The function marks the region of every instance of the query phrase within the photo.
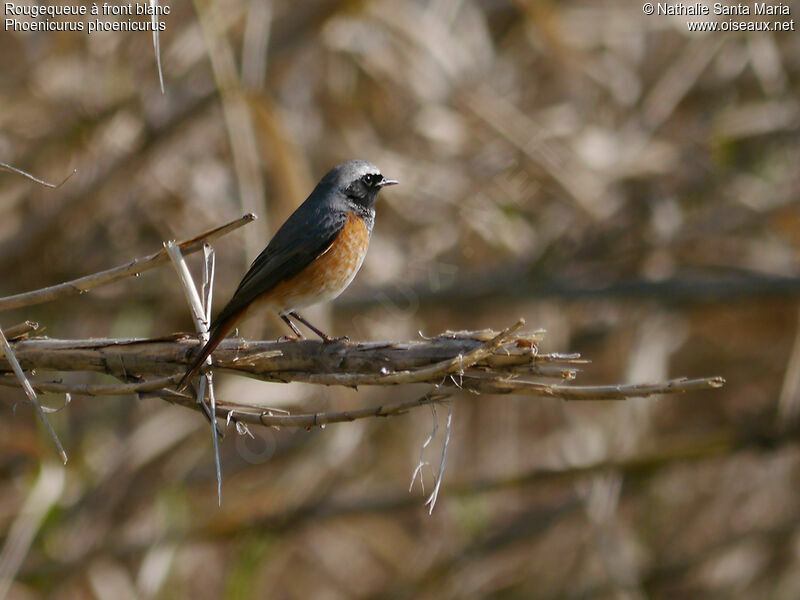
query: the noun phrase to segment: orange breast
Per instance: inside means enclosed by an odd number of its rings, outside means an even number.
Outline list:
[[[361,266],[368,248],[370,236],[364,221],[354,213],[349,213],[347,222],[338,236],[328,249],[295,277],[280,283],[260,298],[258,303],[263,307],[267,306],[280,312],[285,312],[298,309],[317,303],[331,300],[339,295],[351,283]]]

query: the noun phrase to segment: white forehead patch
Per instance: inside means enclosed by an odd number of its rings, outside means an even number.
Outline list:
[[[354,175],[358,177],[362,177],[369,174],[381,175],[380,170],[375,166],[369,163],[363,163],[358,165],[354,171]]]

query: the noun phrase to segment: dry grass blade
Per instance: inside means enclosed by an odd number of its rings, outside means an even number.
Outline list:
[[[151,19],[153,30],[153,44],[161,92],[163,95],[165,92],[164,81],[161,58],[160,44],[158,24],[159,20],[158,16],[159,12],[159,7],[158,0],[150,0],[150,5],[152,13]]]
[[[7,533],[0,556],[0,598],[5,598],[47,515],[63,493],[66,477],[64,468],[48,462],[43,462],[36,481],[25,500],[22,511],[16,515]]]
[[[233,157],[241,204],[245,211],[260,211],[264,208],[266,195],[260,172],[260,159],[252,116],[236,67],[236,60],[227,33],[214,14],[219,8],[214,3],[203,0],[195,0],[194,4],[221,100],[224,120]],[[265,244],[266,222],[262,227],[246,231],[245,237],[248,254],[255,256]]]
[[[579,167],[580,163],[571,156],[566,148],[560,147],[553,141],[543,141],[536,125],[526,114],[493,90],[485,86],[481,86],[470,96],[465,99],[465,106],[514,146],[524,153],[561,187],[568,196],[574,201],[575,205],[592,217],[602,216],[603,199],[604,189],[598,177],[587,170]]]
[[[203,281],[202,285],[203,301],[201,299],[185,261],[180,251],[171,241],[164,245],[177,272],[194,320],[201,344],[205,344],[209,338],[209,317],[211,313],[211,301],[213,294],[213,283],[214,255],[207,244],[203,244],[204,259]],[[210,421],[217,477],[218,502],[221,506],[221,496],[222,480],[219,453],[214,391],[212,373],[201,375],[200,383],[196,397],[198,405],[206,410]],[[205,362],[210,363],[212,358],[208,357]],[[208,404],[204,403],[207,396]]]
[[[178,274],[182,289],[191,310],[196,329],[200,333],[207,332],[208,326],[206,322],[205,313],[202,302],[195,286],[188,268],[178,246],[174,242],[170,241],[165,243],[164,247]]]
[[[246,89],[252,93],[260,93],[264,90],[267,68],[267,62],[269,55],[269,44],[273,12],[273,4],[257,0],[250,0],[247,10],[247,16],[242,45],[242,56],[241,79]]]
[[[696,84],[698,79],[725,42],[725,37],[707,36],[687,45],[682,55],[666,71],[659,81],[654,84],[643,103],[642,114],[642,120],[651,132],[662,126],[673,112],[680,101]]]
[[[453,410],[452,403],[448,403],[448,411],[445,429],[445,437],[443,443],[439,468],[435,476],[434,488],[424,503],[429,507],[429,516],[433,513],[440,491],[446,464],[447,451],[449,446],[452,430],[452,414]]]
[[[63,463],[66,464],[68,459],[67,455],[57,435],[45,415],[41,405],[38,400],[36,393],[27,378],[21,366],[15,356],[13,350],[6,337],[1,327],[0,330],[0,342],[5,356],[28,399],[34,407],[48,434],[51,438],[58,451]]]

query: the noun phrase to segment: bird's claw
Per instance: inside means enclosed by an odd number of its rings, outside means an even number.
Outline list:
[[[341,342],[350,342],[350,338],[347,336],[343,336],[339,337],[327,337],[323,338],[323,343],[325,344],[329,344]]]

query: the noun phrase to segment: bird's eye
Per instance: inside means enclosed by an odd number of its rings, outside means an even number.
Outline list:
[[[367,186],[372,187],[379,183],[382,178],[379,174],[370,173],[363,176],[362,180]]]

